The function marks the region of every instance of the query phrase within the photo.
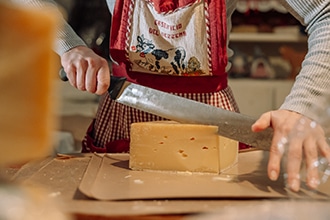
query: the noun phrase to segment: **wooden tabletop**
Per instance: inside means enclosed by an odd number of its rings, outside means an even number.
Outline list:
[[[321,219],[326,219],[330,214],[330,203],[326,200],[288,199],[266,199],[262,198],[246,199],[233,199],[229,198],[217,199],[203,199],[139,200],[111,201],[105,201],[93,200],[88,198],[77,189],[82,179],[91,157],[87,155],[79,155],[75,157],[66,157],[46,158],[42,160],[28,163],[19,168],[9,168],[2,170],[0,174],[6,178],[8,177],[17,183],[27,184],[44,188],[51,195],[60,201],[60,208],[66,213],[68,213],[78,220],[85,220],[126,219],[140,219],[144,220],[155,219],[197,219],[247,219],[308,219],[312,218]]]

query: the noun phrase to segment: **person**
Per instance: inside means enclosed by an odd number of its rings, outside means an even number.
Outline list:
[[[161,118],[123,106],[111,100],[106,92],[110,84],[110,73],[116,76],[123,76],[133,82],[233,111],[239,111],[227,81],[227,72],[230,67],[228,59],[233,53],[228,46],[228,37],[231,27],[231,16],[235,9],[238,0],[201,1],[197,0],[157,0],[143,1],[107,0],[107,4],[112,16],[110,46],[110,52],[113,67],[109,68],[107,60],[94,53],[75,33],[65,21],[63,27],[59,32],[56,49],[61,58],[61,63],[71,84],[78,89],[101,95],[98,111],[83,142],[83,152],[119,152],[128,151],[129,133],[129,125],[133,122],[153,120],[160,120]],[[280,146],[303,116],[310,125],[317,117],[316,111],[311,110],[312,106],[317,107],[320,99],[329,95],[330,74],[330,5],[328,0],[309,1],[301,0],[280,0],[284,7],[305,26],[309,37],[307,54],[290,93],[279,109],[265,113],[250,127],[255,133],[271,127],[274,131],[268,164],[268,175],[271,180],[277,180],[280,172],[280,165],[283,154]],[[288,154],[289,162],[286,170],[288,187],[294,191],[300,190],[300,166],[304,156],[307,164],[307,185],[314,190],[320,182],[315,162],[320,154],[330,161],[330,150],[325,140],[323,128],[317,123],[315,129],[303,137],[291,142]],[[20,0],[31,4],[38,5],[43,4],[41,0]],[[53,0],[42,0],[46,3]]]

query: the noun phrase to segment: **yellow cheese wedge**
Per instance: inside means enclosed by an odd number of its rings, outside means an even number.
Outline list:
[[[23,7],[9,3],[0,2],[0,96],[0,166],[7,165],[14,163],[23,163],[28,160],[47,155],[49,155],[52,145],[52,130],[55,125],[54,111],[56,106],[56,99],[53,92],[53,81],[58,68],[55,55],[52,50],[54,43],[55,35],[55,31],[57,24],[57,14],[51,10],[31,8],[26,6]]]
[[[150,122],[132,123],[131,128],[130,153],[129,167],[133,170],[148,170],[171,171],[184,171],[197,172],[220,173],[226,169],[231,167],[237,163],[238,153],[238,142],[218,135],[218,127],[214,126],[186,124],[182,124],[170,121],[158,121],[156,122]]]

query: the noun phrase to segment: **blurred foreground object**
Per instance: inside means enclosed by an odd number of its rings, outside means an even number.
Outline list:
[[[24,163],[42,157],[49,156],[52,152],[53,141],[52,139],[55,122],[56,99],[54,89],[54,80],[57,75],[58,66],[55,61],[55,55],[52,50],[55,38],[55,31],[57,26],[58,16],[54,9],[48,8],[31,8],[25,5],[24,8],[7,2],[0,2],[0,104],[0,152],[0,168]],[[58,209],[58,204],[53,197],[40,187],[32,187],[27,184],[23,186],[0,178],[0,220],[31,220],[38,219],[61,220],[69,220],[69,217]]]
[[[25,6],[23,7],[5,1],[0,3],[0,95],[0,152],[0,166],[23,163],[36,158],[46,156],[51,152],[52,142],[52,130],[54,129],[55,121],[54,115],[56,104],[55,94],[53,91],[54,81],[58,67],[55,61],[55,55],[52,50],[55,38],[55,30],[57,25],[58,17],[54,9],[48,8],[39,9]]]
[[[0,220],[39,220],[43,219],[52,220],[72,220],[71,216],[68,215],[62,212],[58,209],[58,201],[55,201],[55,198],[52,198],[52,194],[49,194],[45,191],[40,188],[32,187],[24,187],[6,183],[4,182],[0,182]]]

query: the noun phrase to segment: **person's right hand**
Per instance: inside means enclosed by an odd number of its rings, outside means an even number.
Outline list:
[[[106,92],[110,84],[110,73],[108,63],[104,58],[98,55],[91,49],[85,46],[78,46],[68,51],[61,56],[61,64],[64,70],[71,85],[80,90],[86,91],[100,95]]]

